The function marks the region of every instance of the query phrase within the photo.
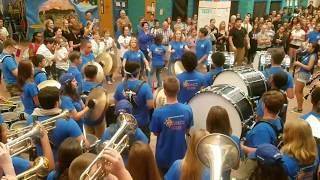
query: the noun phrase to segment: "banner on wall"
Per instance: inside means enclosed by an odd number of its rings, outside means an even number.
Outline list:
[[[210,19],[215,19],[216,21],[216,27],[218,27],[221,21],[225,21],[226,25],[227,28],[228,26],[229,17],[230,15],[231,1],[199,1],[198,18],[198,23],[197,25],[198,29],[202,27],[204,27],[210,23]]]
[[[85,14],[88,11],[92,12],[93,18],[98,19],[98,9],[97,0],[25,0],[26,12],[26,20],[27,18],[29,37],[34,31],[38,31],[43,28],[43,23],[47,16],[52,16],[55,21],[55,25],[61,26],[63,22],[63,19],[67,17],[72,14],[76,14],[83,25],[86,25]]]

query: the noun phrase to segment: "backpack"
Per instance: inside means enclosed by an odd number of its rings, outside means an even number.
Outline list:
[[[47,73],[44,71],[39,71],[34,74],[34,77],[35,79],[38,74],[43,73],[47,76]]]
[[[280,150],[280,148],[282,145],[282,141],[283,127],[283,123],[281,122],[282,127],[279,131],[276,126],[269,122],[267,121],[261,120],[257,122],[256,122],[254,126],[253,127],[253,128],[257,126],[258,124],[263,123],[268,124],[274,131],[276,135],[276,142],[275,140],[274,145],[278,147]]]
[[[124,82],[124,87],[123,94],[126,98],[132,105],[133,109],[136,109],[138,107],[137,100],[137,95],[142,86],[146,81],[141,81],[133,90],[129,88],[128,87],[128,82],[127,78]]]

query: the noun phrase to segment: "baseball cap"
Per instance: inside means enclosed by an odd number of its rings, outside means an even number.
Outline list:
[[[59,81],[62,86],[65,86],[66,85],[74,79],[75,79],[75,76],[70,73],[65,73],[60,77]]]
[[[278,148],[271,144],[262,144],[257,146],[256,152],[252,153],[249,153],[248,156],[249,159],[254,159],[258,161],[263,164],[267,165],[271,165],[276,164],[276,163],[281,161],[282,157],[282,156]]]
[[[133,108],[131,104],[128,100],[124,99],[122,100],[121,100],[118,102],[117,103],[115,109],[115,114],[117,115],[122,112],[123,113],[127,113],[132,114],[132,110]]]

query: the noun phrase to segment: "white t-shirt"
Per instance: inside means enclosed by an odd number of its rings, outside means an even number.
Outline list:
[[[92,48],[92,50],[94,57],[98,57],[97,56],[105,51],[105,46],[104,42],[100,41],[98,44],[95,40],[91,40]]]
[[[106,52],[114,54],[114,52],[113,48],[114,42],[113,38],[109,37],[107,38],[104,39],[104,40]]]
[[[47,48],[45,44],[41,44],[38,49],[36,53],[36,54],[40,54],[44,56],[46,61],[46,66],[48,66],[52,64],[52,61],[55,57],[53,53]]]
[[[122,35],[120,35],[118,39],[118,43],[120,44],[120,56],[122,59],[124,54],[129,48],[130,47],[126,48],[128,49],[124,48],[124,45],[129,45],[129,43],[131,39],[131,37],[129,36],[125,37]]]
[[[55,55],[57,59],[56,63],[56,67],[59,69],[64,69],[62,70],[68,71],[69,65],[69,60],[66,60],[65,62],[65,58],[68,57],[69,52],[68,51],[65,47],[61,47],[60,49],[56,51]]]
[[[300,39],[306,35],[304,30],[300,29],[301,30],[296,31],[298,30],[293,30],[291,33],[292,39],[290,43],[291,44],[297,46],[301,47],[300,46],[302,45],[303,41],[296,39],[298,38]]]

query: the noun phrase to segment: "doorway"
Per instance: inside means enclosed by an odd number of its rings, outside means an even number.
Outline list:
[[[254,13],[253,17],[263,17],[265,16],[266,6],[266,2],[255,2],[254,5]]]
[[[188,0],[180,0],[178,1],[174,0],[172,1],[173,5],[172,12],[172,17],[173,21],[176,21],[177,17],[181,17],[184,22],[187,18],[188,6]]]

